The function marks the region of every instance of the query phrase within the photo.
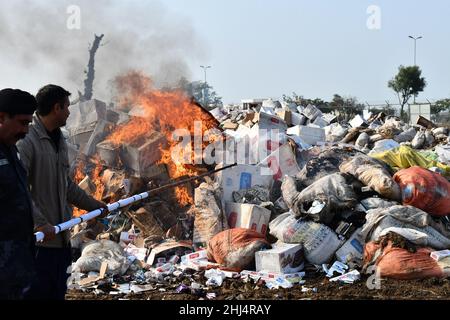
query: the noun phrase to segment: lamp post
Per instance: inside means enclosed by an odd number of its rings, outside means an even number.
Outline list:
[[[410,36],[408,37],[414,40],[414,66],[416,66],[416,51],[417,45],[416,47],[417,40],[421,39],[422,37],[423,36],[416,37]],[[415,98],[416,98],[416,94],[414,94],[413,102],[414,104],[416,103]]]
[[[416,37],[410,36],[408,37],[414,40],[414,66],[416,66],[416,51],[417,45],[416,47],[417,40],[421,39],[422,37],[423,36]]]
[[[206,103],[207,105],[207,69],[211,68],[211,66],[205,66],[201,65],[200,67],[204,70],[204,88],[204,96],[203,94],[204,102],[204,106],[205,108],[207,107]]]

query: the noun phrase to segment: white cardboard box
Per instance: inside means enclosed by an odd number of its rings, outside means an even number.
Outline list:
[[[201,250],[182,256],[181,258],[181,262],[184,263],[185,263],[202,259],[207,259],[207,250]]]
[[[271,272],[282,273],[293,273],[301,271],[304,267],[304,251],[302,245],[298,244],[286,244],[278,244],[273,248],[269,250],[265,250],[256,252],[255,256],[256,266],[256,271],[261,271],[263,270]]]
[[[244,270],[240,273],[241,277],[241,278],[250,277],[256,279],[261,279],[265,281],[273,281],[278,278],[280,278],[285,279],[294,283],[296,283],[300,282],[303,277],[305,276],[305,272],[299,272],[288,274],[284,274],[266,271],[259,271],[261,272],[254,271]]]
[[[297,113],[293,112],[292,111],[291,119],[292,125],[303,125],[306,123],[307,117],[302,114]]]
[[[316,125],[321,128],[323,128],[329,125],[329,124],[325,119],[321,117],[317,117],[312,123],[312,124]]]
[[[349,120],[349,124],[354,128],[356,128],[362,126],[365,122],[365,121],[360,115],[356,115],[350,122]]]
[[[448,250],[435,251],[430,253],[431,258],[435,260],[435,261],[439,261],[445,258],[450,256],[450,250],[446,249]]]
[[[222,199],[224,204],[227,202],[233,202],[232,194],[234,191],[238,191],[244,189],[248,189],[253,187],[257,185],[265,187],[269,189],[273,182],[273,175],[261,175],[261,168],[253,165],[244,165],[240,164],[234,167],[220,172],[216,174],[216,181],[219,183],[223,190],[223,195]]]
[[[298,136],[303,139],[302,140],[311,145],[315,145],[319,142],[322,142],[326,140],[325,130],[321,128],[318,128],[306,126],[302,126],[298,125],[290,128],[286,131],[288,135],[293,135]]]
[[[244,228],[253,230],[262,234],[266,236],[267,229],[270,221],[271,211],[263,207],[257,205],[251,204],[243,204],[239,203],[227,202],[225,208],[225,210],[230,228]]]
[[[249,139],[249,147],[250,151],[249,156],[249,163],[254,164],[258,163],[269,156],[273,152],[286,142],[286,138],[285,131],[280,131],[277,127],[273,130],[262,129],[259,124],[253,126],[248,135]]]
[[[256,121],[259,126],[260,129],[264,129],[268,130],[273,129],[277,129],[281,132],[285,132],[287,129],[287,125],[285,121],[279,117],[278,116],[269,114],[264,112],[260,112],[256,117],[257,118],[253,121]]]
[[[306,117],[312,121],[313,121],[318,117],[322,115],[322,112],[315,106],[310,104],[305,108],[304,108],[302,112]]]
[[[282,146],[275,151],[266,158],[260,162],[259,166],[271,171],[273,175],[274,180],[281,180],[285,175],[294,176],[300,171],[296,158],[292,150],[292,147],[287,143]]]

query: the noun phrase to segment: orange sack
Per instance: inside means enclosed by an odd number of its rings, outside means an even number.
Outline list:
[[[240,271],[251,267],[255,262],[255,252],[262,250],[266,248],[271,248],[271,246],[265,239],[264,235],[250,229],[238,228],[234,228],[219,233],[210,240],[208,246],[208,260],[214,261],[231,270]]]
[[[383,249],[381,254],[376,260],[375,264],[378,268],[381,277],[403,280],[410,280],[432,278],[443,278],[448,276],[443,268],[434,260],[430,257],[430,253],[435,250],[428,248],[419,248],[414,254],[405,249],[393,247],[391,241],[389,244]],[[366,264],[373,260],[374,256],[381,246],[374,242],[370,242],[365,245],[364,262]]]
[[[402,194],[402,201],[404,205],[410,205],[425,211],[433,216],[446,216],[450,214],[450,183],[443,177],[439,174],[420,167],[415,166],[407,169],[400,170],[394,175],[394,179],[400,186]]]

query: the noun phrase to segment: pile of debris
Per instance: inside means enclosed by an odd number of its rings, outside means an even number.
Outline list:
[[[69,288],[104,294],[125,294],[154,290],[173,290],[209,299],[216,297],[208,290],[222,285],[224,280],[262,282],[270,289],[298,287],[300,291],[311,275],[322,274],[330,280],[351,284],[376,271],[380,277],[399,279],[445,278],[450,275],[450,151],[448,128],[437,126],[422,117],[417,125],[406,124],[395,117],[388,117],[381,113],[366,119],[359,115],[347,123],[338,123],[336,116],[323,113],[313,105],[301,106],[266,99],[260,107],[217,108],[211,112],[223,130],[224,141],[230,142],[220,155],[239,164],[193,186],[193,202],[188,206],[172,206],[170,200],[163,198],[111,213],[102,226],[88,225],[74,231],[73,246],[80,249],[81,255],[73,265]],[[161,157],[159,145],[163,145],[166,137],[158,132],[150,133],[134,145],[121,146],[119,150],[103,141],[106,133],[130,115],[113,112],[97,102],[88,102],[91,111],[85,113],[82,106],[75,125],[68,125],[70,139],[79,146],[75,149],[89,157],[96,151],[109,172],[103,174],[105,193],[115,199],[138,192],[163,173],[154,166]],[[115,170],[121,164],[140,178],[137,184]],[[221,160],[219,167],[230,163]]]

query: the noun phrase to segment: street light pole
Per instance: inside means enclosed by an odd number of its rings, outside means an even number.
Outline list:
[[[417,45],[416,47],[417,40],[421,39],[422,37],[423,36],[416,37],[410,36],[408,37],[414,40],[414,66],[418,65],[416,63],[416,51]],[[416,95],[414,93],[413,103],[415,104],[416,102],[415,97],[416,99]]]
[[[205,79],[204,81],[206,85],[207,82],[207,76],[206,78],[207,73],[207,69],[211,68],[211,66],[205,66],[201,65],[203,66],[199,66],[204,69]]]
[[[204,96],[203,94],[204,102],[204,107],[208,107],[206,106],[207,100],[207,69],[211,68],[211,66],[204,66],[202,65],[199,67],[203,68],[204,72],[204,90]]]
[[[416,44],[417,40],[421,39],[422,37],[423,36],[416,37],[410,36],[408,37],[414,40],[414,66],[416,66],[416,48],[417,48]]]

